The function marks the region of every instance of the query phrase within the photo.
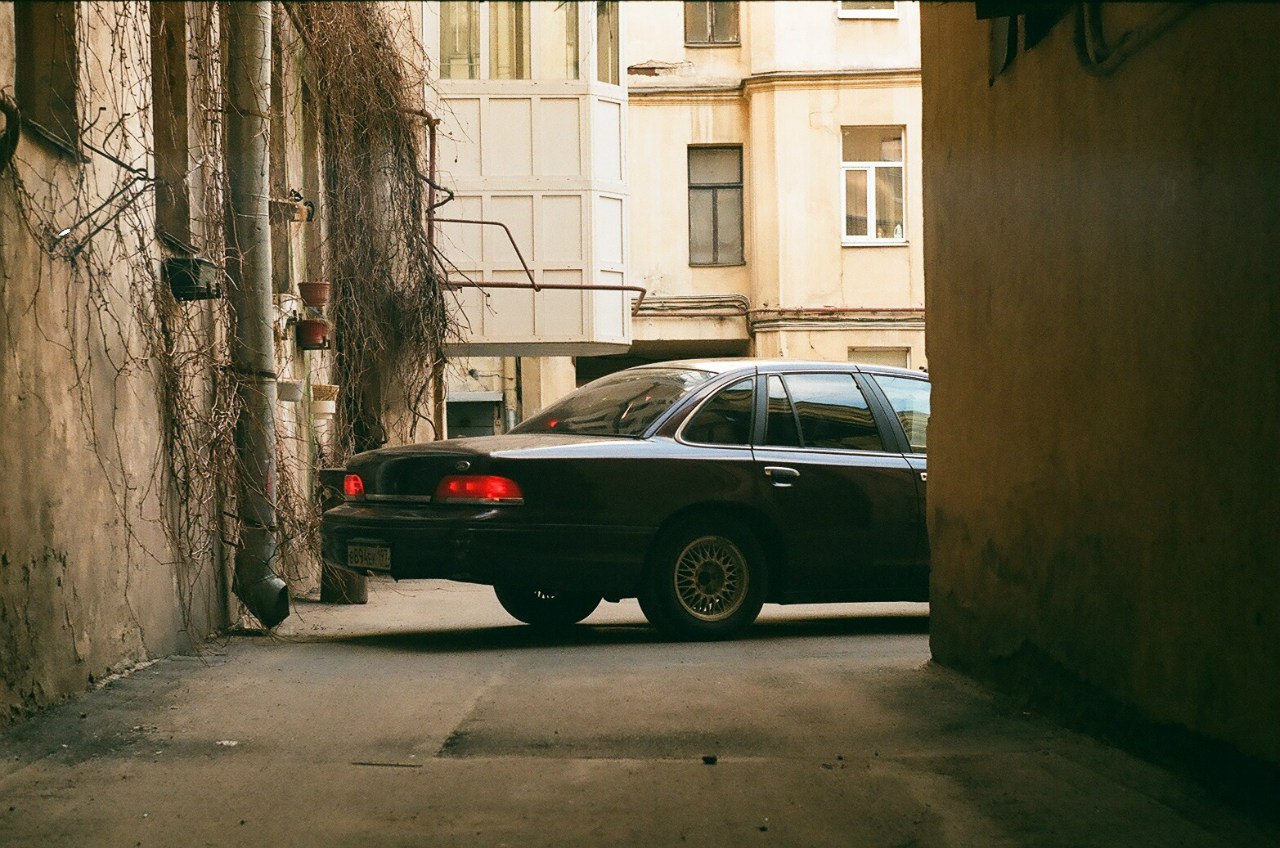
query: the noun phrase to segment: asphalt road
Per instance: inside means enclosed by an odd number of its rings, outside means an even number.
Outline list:
[[[1033,716],[1010,711],[966,679],[929,663],[927,606],[911,604],[768,608],[746,639],[717,645],[660,642],[632,602],[604,606],[570,634],[546,637],[508,619],[486,588],[433,582],[398,585],[377,582],[366,607],[334,607],[303,601],[274,637],[242,635],[209,647],[203,657],[163,660],[0,734],[0,846],[885,846],[1275,846],[1280,831],[1220,803],[1186,780]]]

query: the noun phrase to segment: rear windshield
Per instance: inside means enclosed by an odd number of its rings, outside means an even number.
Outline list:
[[[513,429],[514,433],[562,433],[569,434],[638,437],[684,394],[713,376],[713,372],[695,369],[659,368],[644,368],[618,372],[587,384]]]

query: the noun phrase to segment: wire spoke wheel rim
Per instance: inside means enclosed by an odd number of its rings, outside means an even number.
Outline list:
[[[675,597],[682,610],[692,617],[705,622],[719,622],[731,618],[745,603],[750,587],[750,576],[746,558],[740,549],[729,539],[715,534],[696,538],[687,544],[676,559],[673,575]]]

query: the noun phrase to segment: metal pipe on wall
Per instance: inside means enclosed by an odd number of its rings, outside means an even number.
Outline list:
[[[428,250],[434,254],[435,238],[436,210],[437,132],[438,120],[423,109],[422,114],[427,123],[428,139],[428,185],[427,238]],[[448,439],[447,402],[447,393],[445,363],[442,355],[432,366],[431,382],[432,386],[432,413],[435,424],[434,432],[436,440]]]
[[[240,475],[238,495],[239,545],[236,551],[234,589],[241,602],[267,627],[273,627],[289,616],[288,586],[273,571],[276,556],[275,467],[275,423],[276,381],[272,324],[271,252],[268,185],[272,10],[270,1],[221,4],[223,31],[227,46],[226,83],[226,155],[229,189],[227,273],[230,279],[228,298],[234,325],[231,354],[240,389],[241,411],[236,427],[236,446]]]

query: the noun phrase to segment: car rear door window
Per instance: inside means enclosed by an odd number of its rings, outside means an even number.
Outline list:
[[[850,374],[841,373],[789,374],[783,378],[797,415],[802,443],[805,448],[883,451],[884,445],[867,402]]]
[[[735,383],[717,393],[699,409],[684,428],[683,437],[686,441],[704,444],[747,445],[750,440],[753,399],[752,387],[755,378],[746,378]]]
[[[926,453],[927,445],[927,430],[930,413],[930,383],[922,379],[875,374],[874,378],[887,398],[905,433],[912,453]]]
[[[799,433],[792,404],[780,377],[771,374],[767,380],[767,402],[765,444],[771,446],[800,447]]]
[[[558,433],[578,435],[623,436],[637,438],[678,400],[695,387],[714,376],[713,372],[696,369],[654,367],[631,369],[602,377],[577,390],[513,429],[512,433]]]

